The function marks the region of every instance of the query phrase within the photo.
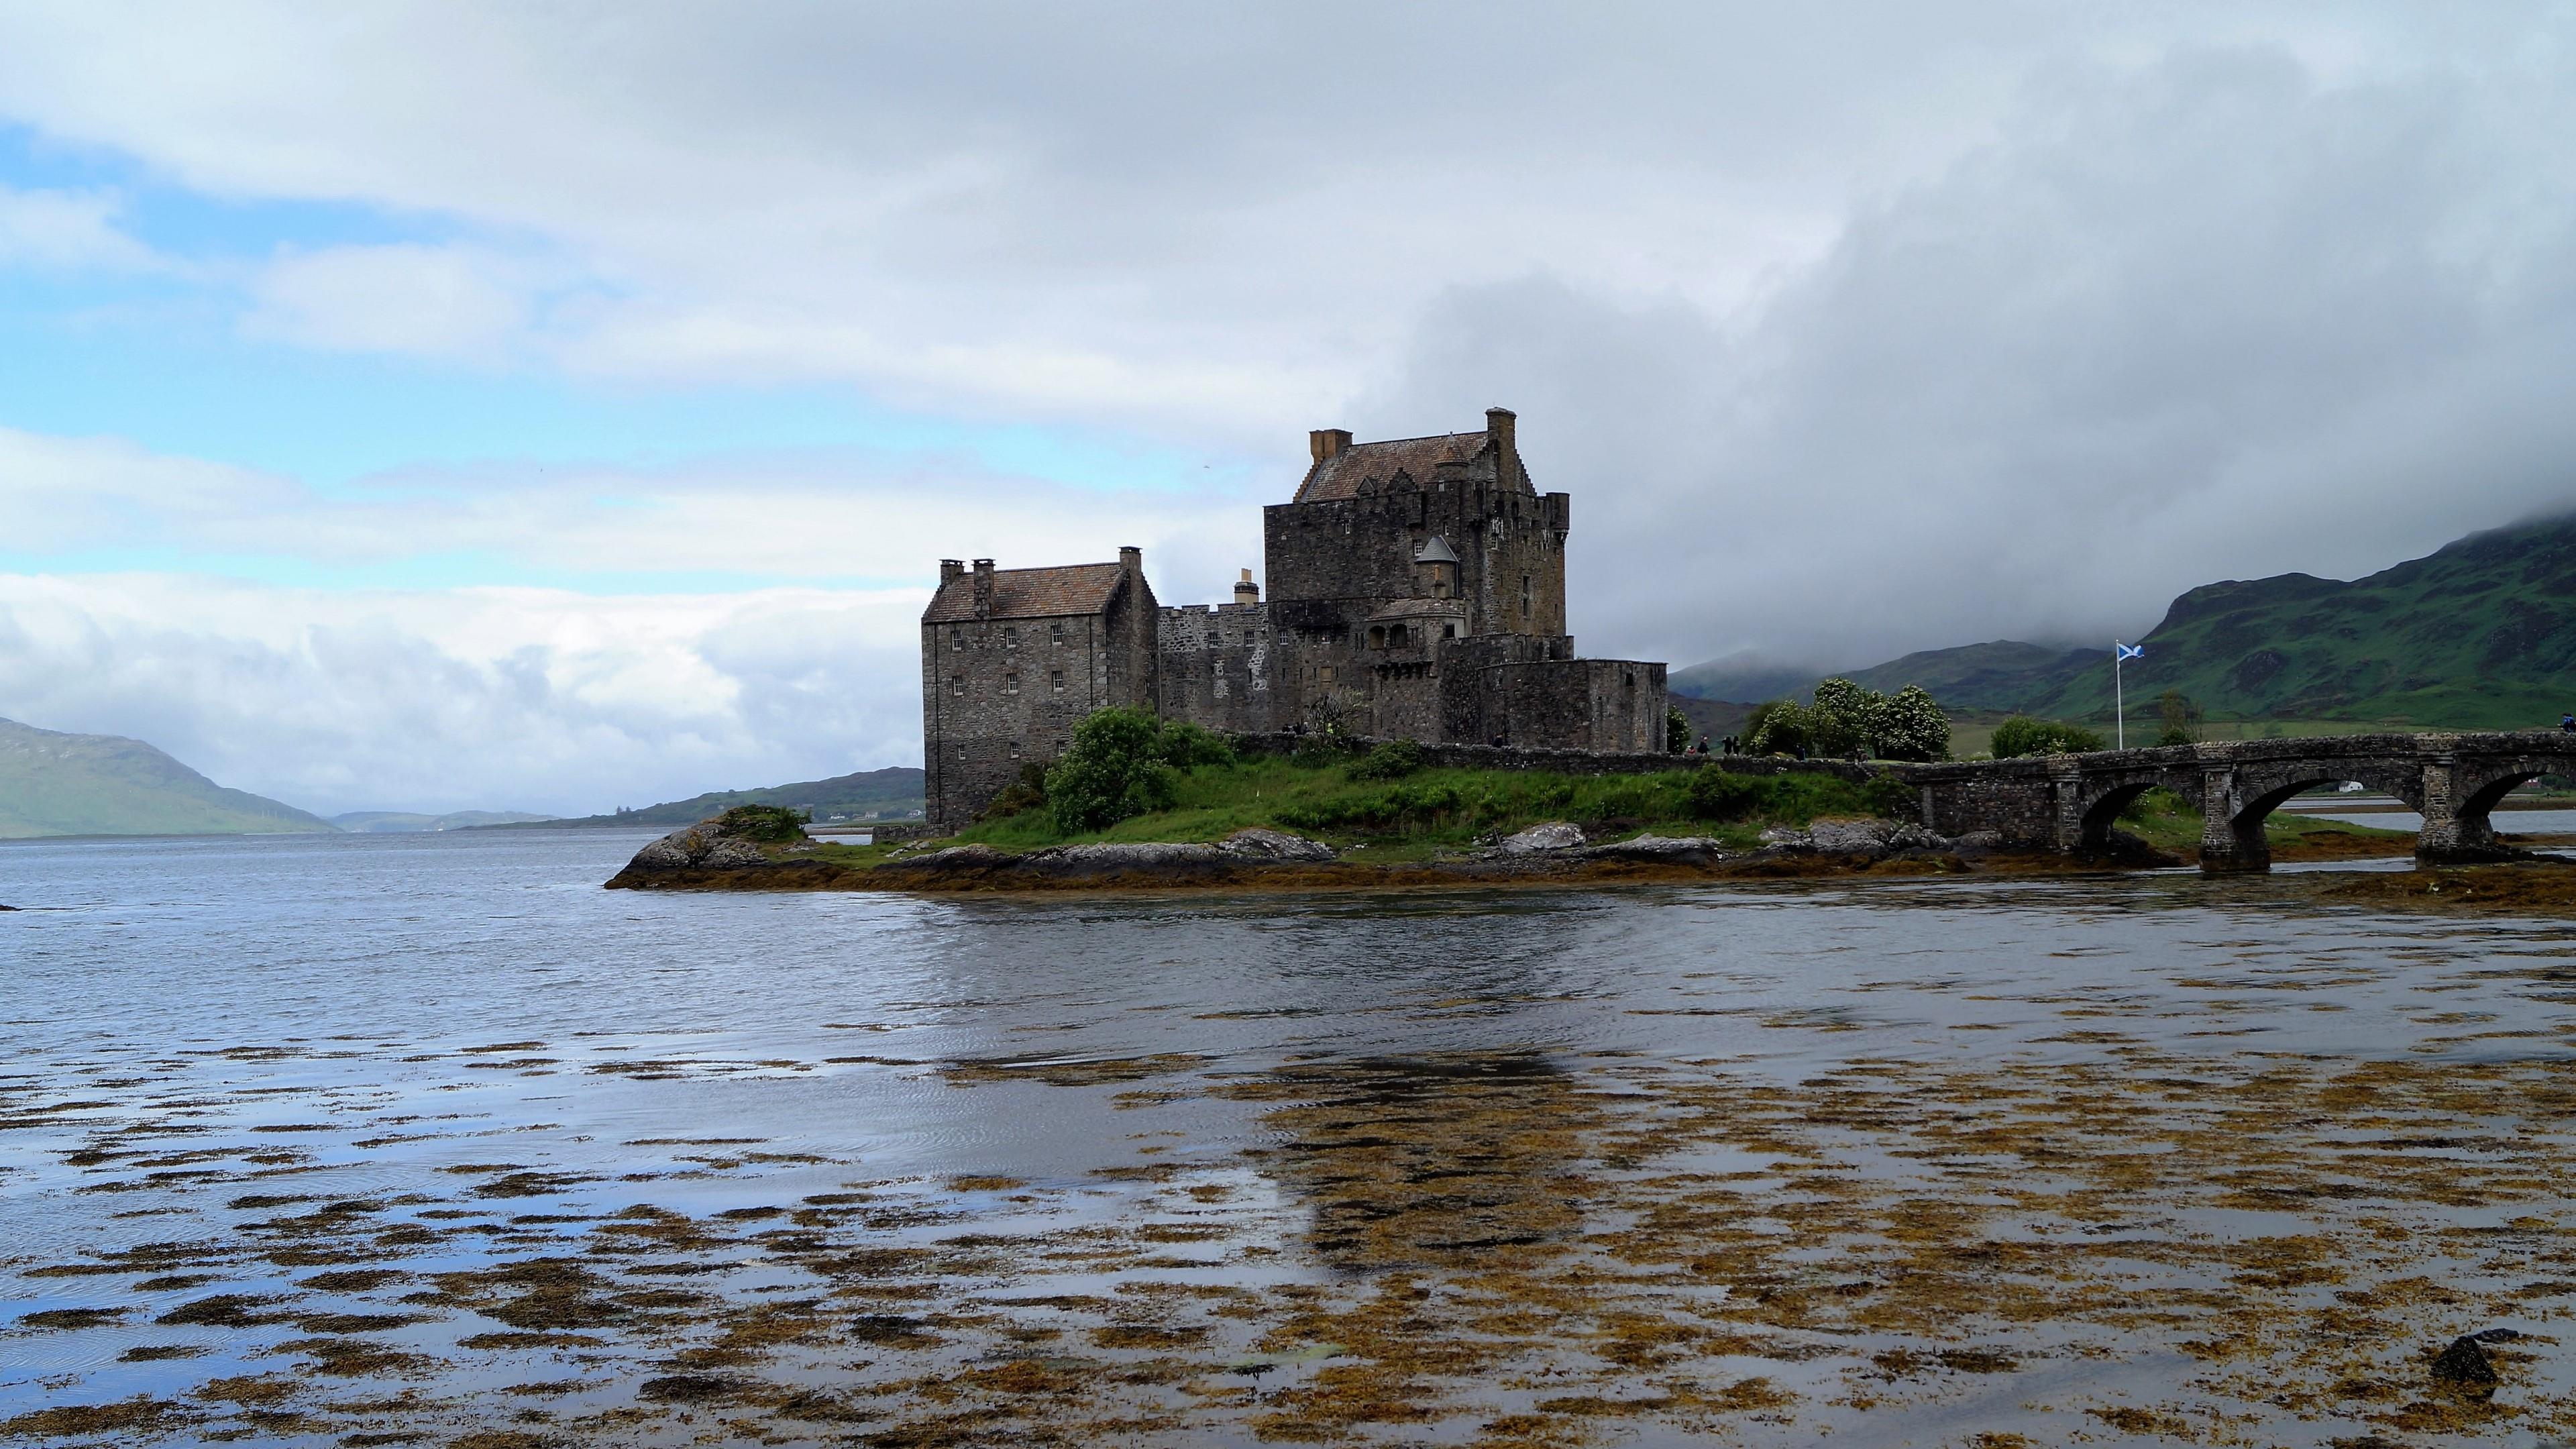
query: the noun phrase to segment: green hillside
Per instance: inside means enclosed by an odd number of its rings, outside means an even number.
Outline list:
[[[816,821],[890,819],[919,816],[925,805],[925,773],[919,767],[897,767],[760,789],[709,792],[683,800],[605,815],[542,822],[542,828],[689,825],[738,805],[769,805],[810,811]],[[508,826],[499,828],[539,828],[535,826]]]
[[[2191,695],[2213,718],[2375,722],[2427,728],[2499,729],[2548,727],[2576,704],[2576,515],[2474,534],[2423,557],[2350,583],[2297,574],[2205,585],[2176,598],[2124,673],[2133,720],[2169,688]],[[2004,641],[1919,653],[1850,674],[1856,682],[1884,691],[1919,682],[1953,711],[2107,720],[2113,711],[2113,683],[2107,642],[2078,650]]]
[[[127,738],[54,732],[0,719],[0,839],[68,835],[161,835],[331,832],[334,827],[317,817],[257,795],[221,787],[148,744]]]
[[[330,818],[330,823],[343,831],[354,833],[402,833],[435,832],[490,825],[544,822],[555,818],[535,813],[469,810],[435,815],[405,812],[369,811],[344,813]]]

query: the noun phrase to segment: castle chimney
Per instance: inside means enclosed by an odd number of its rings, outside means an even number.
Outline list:
[[[1119,563],[1123,571],[1130,576],[1140,576],[1142,572],[1142,548],[1131,546],[1123,546],[1118,551]]]
[[[1252,570],[1243,567],[1240,571],[1240,577],[1233,590],[1234,602],[1238,605],[1258,604],[1260,594],[1259,585],[1253,581]]]
[[[1508,409],[1494,406],[1486,410],[1487,430],[1498,454],[1498,477],[1506,484],[1521,482],[1516,447],[1516,414]]]
[[[974,581],[973,587],[976,616],[980,619],[990,619],[994,605],[995,581],[994,561],[990,558],[974,559],[973,566]]]
[[[939,577],[942,587],[964,575],[965,567],[963,561],[955,559],[941,559],[939,563]]]
[[[1323,429],[1310,431],[1310,447],[1314,462],[1318,464],[1330,460],[1351,445],[1352,435],[1347,429]]]

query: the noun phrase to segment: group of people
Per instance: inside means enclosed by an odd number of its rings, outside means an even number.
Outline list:
[[[1729,735],[1719,742],[1719,752],[1726,755],[1742,754],[1742,744],[1737,736]],[[1710,737],[1703,732],[1695,745],[1684,753],[1705,756],[1712,753]]]

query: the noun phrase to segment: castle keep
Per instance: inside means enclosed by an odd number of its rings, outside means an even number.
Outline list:
[[[989,560],[942,560],[940,586],[921,621],[928,816],[939,825],[964,825],[1031,760],[1051,760],[1069,745],[1074,725],[1098,708],[1125,704],[1232,733],[1330,727],[1367,737],[1625,752],[1661,750],[1667,701],[1664,663],[1578,659],[1567,631],[1563,549],[1571,526],[1568,494],[1535,492],[1515,446],[1515,414],[1492,408],[1482,431],[1360,444],[1342,429],[1310,434],[1311,464],[1291,501],[1263,509],[1267,600],[1246,569],[1229,604],[1164,607],[1154,598],[1137,548],[1122,548],[1117,562],[1001,571]]]

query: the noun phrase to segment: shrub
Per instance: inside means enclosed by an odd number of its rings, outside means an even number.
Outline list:
[[[1056,829],[1069,833],[1100,829],[1124,819],[1169,807],[1175,795],[1175,770],[1165,761],[1161,722],[1141,709],[1113,706],[1096,712],[1076,726],[1072,746],[1045,776],[1044,791]]]
[[[1688,716],[1679,707],[1667,706],[1665,749],[1669,754],[1682,754],[1690,748],[1692,730]]]
[[[1878,817],[1895,819],[1912,818],[1920,801],[1915,789],[1893,775],[1882,771],[1874,776],[1862,786],[1861,794],[1866,807]]]
[[[759,805],[744,805],[728,809],[717,820],[717,830],[757,841],[777,843],[802,839],[805,835],[804,826],[811,821],[811,812],[783,807]]]
[[[1425,752],[1417,742],[1408,737],[1382,742],[1349,768],[1348,775],[1355,780],[1379,781],[1400,779],[1420,771],[1427,763]]]
[[[978,820],[999,820],[1044,807],[1047,803],[1046,786],[1047,766],[1039,762],[1027,762],[1022,765],[1016,780],[998,793],[979,816]]]
[[[1223,735],[1187,721],[1168,721],[1161,724],[1157,747],[1164,763],[1180,770],[1203,765],[1225,765],[1235,763],[1237,756],[1231,742]]]
[[[1684,805],[1691,818],[1706,821],[1724,821],[1745,818],[1765,806],[1770,794],[1769,781],[1760,778],[1731,774],[1712,766],[1704,766],[1693,773],[1684,791]]]
[[[1995,759],[2059,753],[2083,753],[2105,749],[2105,740],[2097,732],[2072,724],[2015,716],[1998,725],[1994,732],[1991,750]]]

